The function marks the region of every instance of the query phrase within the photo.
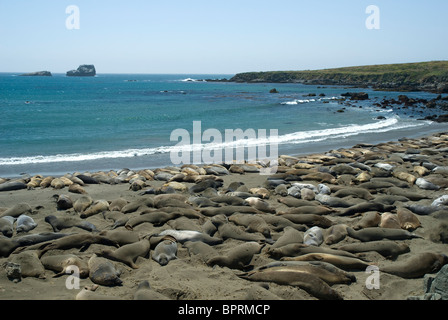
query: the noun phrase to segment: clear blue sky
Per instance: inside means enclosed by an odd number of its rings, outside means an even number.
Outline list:
[[[0,72],[26,72],[48,70],[57,73],[76,68],[81,64],[95,64],[98,73],[200,73],[231,74],[244,71],[299,70],[374,64],[412,62],[435,60],[448,60],[448,1],[444,0],[308,0],[237,0],[216,1],[212,0],[166,0],[162,1],[144,0],[117,1],[113,0],[0,0]],[[365,11],[368,5],[376,5],[380,10],[380,30],[368,30],[364,24],[368,16]],[[76,5],[80,11],[80,30],[70,30],[66,29],[66,20],[69,16],[65,11],[68,5]]]

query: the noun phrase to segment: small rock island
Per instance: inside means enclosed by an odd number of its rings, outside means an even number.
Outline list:
[[[80,77],[83,76],[85,77],[90,76],[94,76],[96,75],[96,71],[94,65],[80,65],[77,70],[71,70],[66,73],[66,76],[76,76]]]
[[[36,71],[38,72],[34,72],[22,74],[19,76],[52,76],[51,72],[47,71]]]

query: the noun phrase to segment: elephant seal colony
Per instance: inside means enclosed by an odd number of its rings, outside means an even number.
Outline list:
[[[279,156],[277,172],[260,176],[264,163],[193,165],[136,170],[127,169],[105,172],[77,172],[60,177],[23,175],[14,179],[0,178],[0,299],[97,299],[198,300],[271,299],[300,300],[332,299],[339,300],[405,300],[411,296],[424,296],[423,279],[433,276],[448,263],[448,132],[415,139],[403,139],[374,145],[364,144],[317,154],[294,156]],[[371,281],[372,270],[379,272],[379,289],[366,285]],[[68,288],[67,283],[78,271],[79,288]]]

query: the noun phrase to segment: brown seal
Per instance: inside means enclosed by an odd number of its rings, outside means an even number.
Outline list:
[[[447,255],[431,252],[424,252],[410,257],[407,260],[380,267],[380,271],[395,275],[404,278],[419,278],[424,276],[425,274],[438,272],[444,265],[448,263],[448,257]]]
[[[135,269],[140,268],[135,263],[138,257],[142,257],[144,258],[148,256],[150,248],[150,244],[149,240],[145,238],[137,242],[125,245],[113,251],[109,249],[103,249],[96,253],[98,257],[105,257],[105,258],[124,263],[131,267],[131,268]]]

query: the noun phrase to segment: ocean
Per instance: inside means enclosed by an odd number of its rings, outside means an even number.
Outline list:
[[[24,174],[62,175],[66,173],[89,171],[153,168],[173,165],[172,154],[183,152],[180,143],[190,142],[194,144],[191,150],[203,150],[211,140],[219,147],[230,147],[236,144],[243,148],[251,144],[260,147],[263,129],[278,145],[278,154],[301,154],[327,151],[343,147],[350,147],[358,143],[375,143],[394,140],[404,137],[414,137],[444,130],[443,125],[420,119],[435,112],[420,108],[381,108],[374,104],[385,98],[395,98],[404,93],[378,91],[332,86],[313,86],[300,84],[208,82],[200,80],[229,78],[233,75],[131,74],[99,74],[94,77],[67,77],[63,74],[55,74],[51,77],[23,77],[16,73],[0,73],[0,177],[12,177]],[[228,141],[224,139],[226,130],[253,130],[257,134],[256,139],[244,137],[238,141]],[[370,100],[351,102],[349,106],[341,101],[341,93],[362,91],[369,93]],[[194,140],[193,126],[199,122],[201,133],[214,132],[213,140],[200,135],[201,141]],[[420,92],[405,93],[408,97],[435,98],[435,94]],[[176,129],[190,133],[188,141],[174,135]],[[277,135],[270,136],[270,130],[277,130]],[[275,87],[279,93],[269,93]],[[217,139],[220,132],[222,140]]]

